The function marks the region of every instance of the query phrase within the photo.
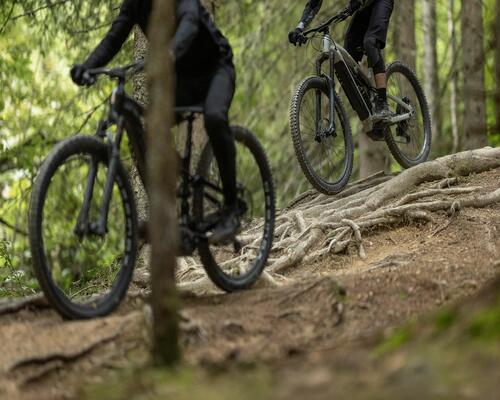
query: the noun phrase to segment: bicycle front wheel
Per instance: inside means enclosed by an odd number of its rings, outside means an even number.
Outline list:
[[[240,206],[242,230],[233,243],[222,245],[211,245],[205,240],[199,242],[198,249],[201,261],[207,273],[213,282],[224,291],[230,292],[249,288],[257,281],[265,266],[273,242],[275,215],[275,196],[271,172],[265,152],[255,136],[245,128],[234,126],[232,128],[236,144],[236,164],[238,195]],[[208,229],[217,222],[224,202],[219,170],[209,143],[202,153],[198,167],[197,175],[203,179],[202,183],[195,188],[193,203],[193,212],[197,226],[204,226]]]
[[[335,110],[334,114],[335,132],[327,132],[328,128],[331,123],[329,113],[330,102],[328,86],[324,78],[316,77],[311,77],[304,80],[299,86],[292,100],[290,115],[291,134],[297,158],[304,174],[315,189],[322,193],[329,195],[337,194],[344,189],[348,182],[353,169],[353,145],[351,129],[344,107],[339,96],[335,95],[334,100]]]
[[[70,319],[83,319],[107,315],[117,307],[125,295],[132,276],[137,250],[137,216],[132,187],[124,167],[119,162],[113,187],[107,220],[107,228],[104,234],[98,234],[97,226],[101,213],[101,206],[108,169],[108,155],[107,146],[92,136],[75,136],[57,145],[44,162],[33,186],[29,215],[29,236],[34,269],[42,290],[53,307],[63,316]],[[90,197],[88,201],[88,214],[84,210],[86,192]]]

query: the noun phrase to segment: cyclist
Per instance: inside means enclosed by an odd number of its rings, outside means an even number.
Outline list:
[[[394,0],[350,0],[348,9],[354,15],[348,28],[345,39],[345,48],[358,63],[366,52],[369,66],[373,70],[377,91],[373,118],[377,121],[382,121],[392,116],[387,103],[387,86],[386,69],[381,50],[385,48],[389,24],[394,5]],[[303,30],[310,24],[321,8],[323,0],[309,0],[305,7],[303,15],[297,27],[289,33],[289,41],[295,45],[305,43],[305,38],[302,34]]]
[[[228,113],[235,90],[235,73],[232,50],[230,44],[215,25],[207,11],[198,0],[176,0],[176,29],[170,49],[171,55],[175,61],[176,79],[176,106],[204,105],[205,126],[219,167],[224,195],[224,208],[219,222],[209,236],[209,242],[216,243],[227,241],[236,235],[240,228],[240,219],[237,204],[236,173],[236,151],[234,139],[229,124]],[[138,25],[146,34],[152,9],[152,0],[123,0],[119,14],[112,24],[110,30],[84,63],[75,65],[71,68],[71,77],[77,85],[90,85],[85,72],[90,69],[104,66],[118,53],[134,26]]]

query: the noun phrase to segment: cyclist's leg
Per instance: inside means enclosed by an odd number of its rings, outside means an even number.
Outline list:
[[[374,74],[385,73],[385,66],[381,51],[385,48],[390,20],[394,5],[394,0],[381,0],[373,4],[371,8],[371,13],[364,40],[364,47],[368,57],[369,66],[374,69]]]
[[[390,116],[389,110],[387,106],[386,83],[386,73],[385,62],[383,58],[381,50],[385,48],[389,24],[394,5],[394,0],[382,0],[373,4],[370,18],[364,41],[364,47],[367,54],[369,67],[373,69],[378,95],[375,110],[375,116],[382,118]]]
[[[227,64],[221,64],[216,70],[210,83],[205,100],[205,127],[213,148],[214,154],[218,164],[221,177],[226,205],[231,206],[235,204],[237,199],[236,188],[236,152],[234,139],[230,127],[228,114],[234,93],[235,89],[235,76],[234,67]]]
[[[346,33],[344,45],[345,48],[352,57],[359,63],[364,55],[363,42],[367,28],[370,18],[370,8],[362,10],[355,14],[351,20]]]
[[[221,219],[209,237],[210,243],[222,243],[234,237],[241,227],[239,213],[237,205],[236,172],[236,152],[235,141],[230,128],[228,114],[235,89],[235,74],[234,67],[229,64],[222,64],[217,67],[210,84],[205,101],[205,125],[218,165],[223,188],[225,205]]]

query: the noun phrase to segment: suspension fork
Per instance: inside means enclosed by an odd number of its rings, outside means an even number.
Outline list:
[[[111,202],[113,188],[119,163],[120,162],[119,151],[123,135],[124,117],[120,116],[117,122],[117,131],[114,142],[111,137],[109,140],[109,158],[107,175],[103,194],[98,223],[97,221],[96,233],[97,235],[104,236],[107,232],[107,222],[109,211],[110,202]]]
[[[335,118],[335,84],[334,75],[335,71],[334,63],[335,59],[333,50],[330,48],[328,53],[323,53],[316,62],[316,70],[317,76],[322,76],[326,81],[328,86],[329,106],[329,125],[325,132],[321,132],[321,91],[316,89],[316,135],[325,133],[328,135],[333,135],[336,133]],[[321,68],[323,63],[329,59],[329,75],[323,73]]]
[[[81,237],[84,235],[89,233],[90,228],[89,223],[89,217],[90,205],[94,190],[95,180],[97,173],[97,161],[95,157],[92,157],[91,159],[89,171],[87,176],[87,180],[83,203],[77,220],[77,224],[74,231],[77,236]]]

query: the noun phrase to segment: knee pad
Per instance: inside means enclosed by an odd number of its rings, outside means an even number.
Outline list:
[[[364,46],[368,59],[368,63],[369,67],[373,69],[374,74],[385,73],[385,65],[380,48],[378,41],[375,37],[369,36],[364,39]]]

